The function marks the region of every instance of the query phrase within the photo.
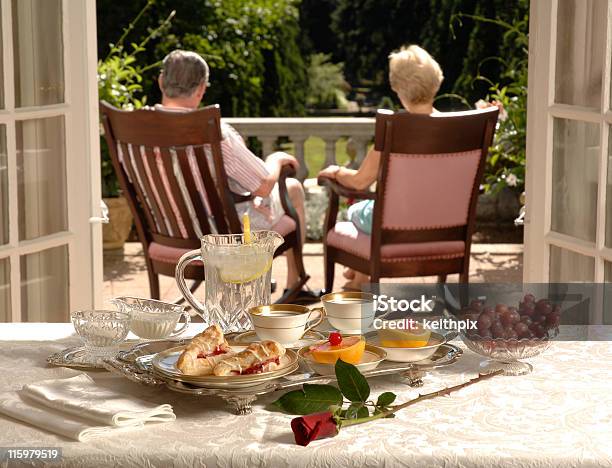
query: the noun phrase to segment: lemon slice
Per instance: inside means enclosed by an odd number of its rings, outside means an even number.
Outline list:
[[[425,346],[428,344],[431,332],[432,331],[418,328],[417,328],[413,330],[395,330],[387,329],[378,331],[381,346],[385,347],[416,348]]]
[[[236,284],[241,284],[253,281],[266,274],[271,268],[273,259],[271,254],[259,252],[255,251],[256,252],[227,256],[223,260],[218,266],[219,275],[222,282]]]

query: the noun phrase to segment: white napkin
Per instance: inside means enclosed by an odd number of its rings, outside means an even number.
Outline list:
[[[0,413],[49,431],[80,441],[85,441],[93,437],[112,433],[124,429],[141,428],[146,422],[165,422],[177,419],[171,406],[167,404],[157,406],[111,390],[97,386],[87,374],[80,374],[72,378],[49,380],[34,384],[26,385],[18,392],[6,392],[0,395]]]

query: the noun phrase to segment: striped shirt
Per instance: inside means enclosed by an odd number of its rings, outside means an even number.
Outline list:
[[[231,191],[240,195],[245,195],[256,191],[269,174],[264,162],[249,150],[240,134],[230,125],[221,120],[221,131],[222,135],[221,148],[224,167],[228,178],[228,184]],[[158,231],[162,224],[172,236],[188,237],[185,221],[181,217],[166,174],[159,148],[154,148],[155,162],[161,179],[163,195],[159,191],[153,181],[149,165],[143,148],[136,152],[130,144],[129,155],[123,155],[119,145],[119,157],[123,165],[127,162],[136,168],[134,157],[142,158],[145,174],[150,183],[156,203],[160,208],[163,219],[154,218]],[[264,228],[275,224],[283,213],[282,207],[269,197],[263,199],[258,197],[254,200],[238,204],[236,208],[241,220],[243,212],[248,212],[255,216],[255,227]],[[205,207],[211,228],[216,232],[216,228],[193,148],[188,146],[186,152],[198,193]],[[203,233],[192,204],[186,190],[186,185],[178,166],[176,154],[171,148],[172,163],[174,175],[177,179],[195,231],[199,237]],[[179,232],[174,232],[161,203],[162,196],[166,196],[177,222]],[[209,146],[205,144],[204,148],[211,174],[215,178],[213,158]],[[169,111],[185,112],[191,109],[164,107],[158,103],[154,108]],[[131,183],[138,183],[143,189],[142,179]],[[137,179],[141,179],[141,175],[136,172]],[[147,199],[146,203],[150,205],[151,201]]]

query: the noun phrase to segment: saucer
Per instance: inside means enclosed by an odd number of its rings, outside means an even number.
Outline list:
[[[307,332],[301,339],[294,343],[287,345],[282,345],[286,348],[291,349],[298,349],[326,339],[326,338],[322,333],[312,330]],[[252,343],[262,341],[257,335],[255,330],[245,332],[228,336],[228,342],[233,345],[238,345],[247,346]]]

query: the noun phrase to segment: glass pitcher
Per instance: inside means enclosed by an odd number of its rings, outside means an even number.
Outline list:
[[[205,235],[201,239],[201,249],[188,252],[181,257],[176,268],[176,280],[182,294],[195,311],[201,315],[207,324],[217,323],[225,333],[251,329],[251,323],[247,311],[252,307],[271,304],[271,269],[274,251],[283,243],[283,237],[273,231],[253,231],[251,235],[251,243],[245,243],[243,234],[218,235],[214,234]],[[185,282],[184,271],[188,264],[198,260],[203,261],[205,270],[205,298],[203,306],[193,295]]]

